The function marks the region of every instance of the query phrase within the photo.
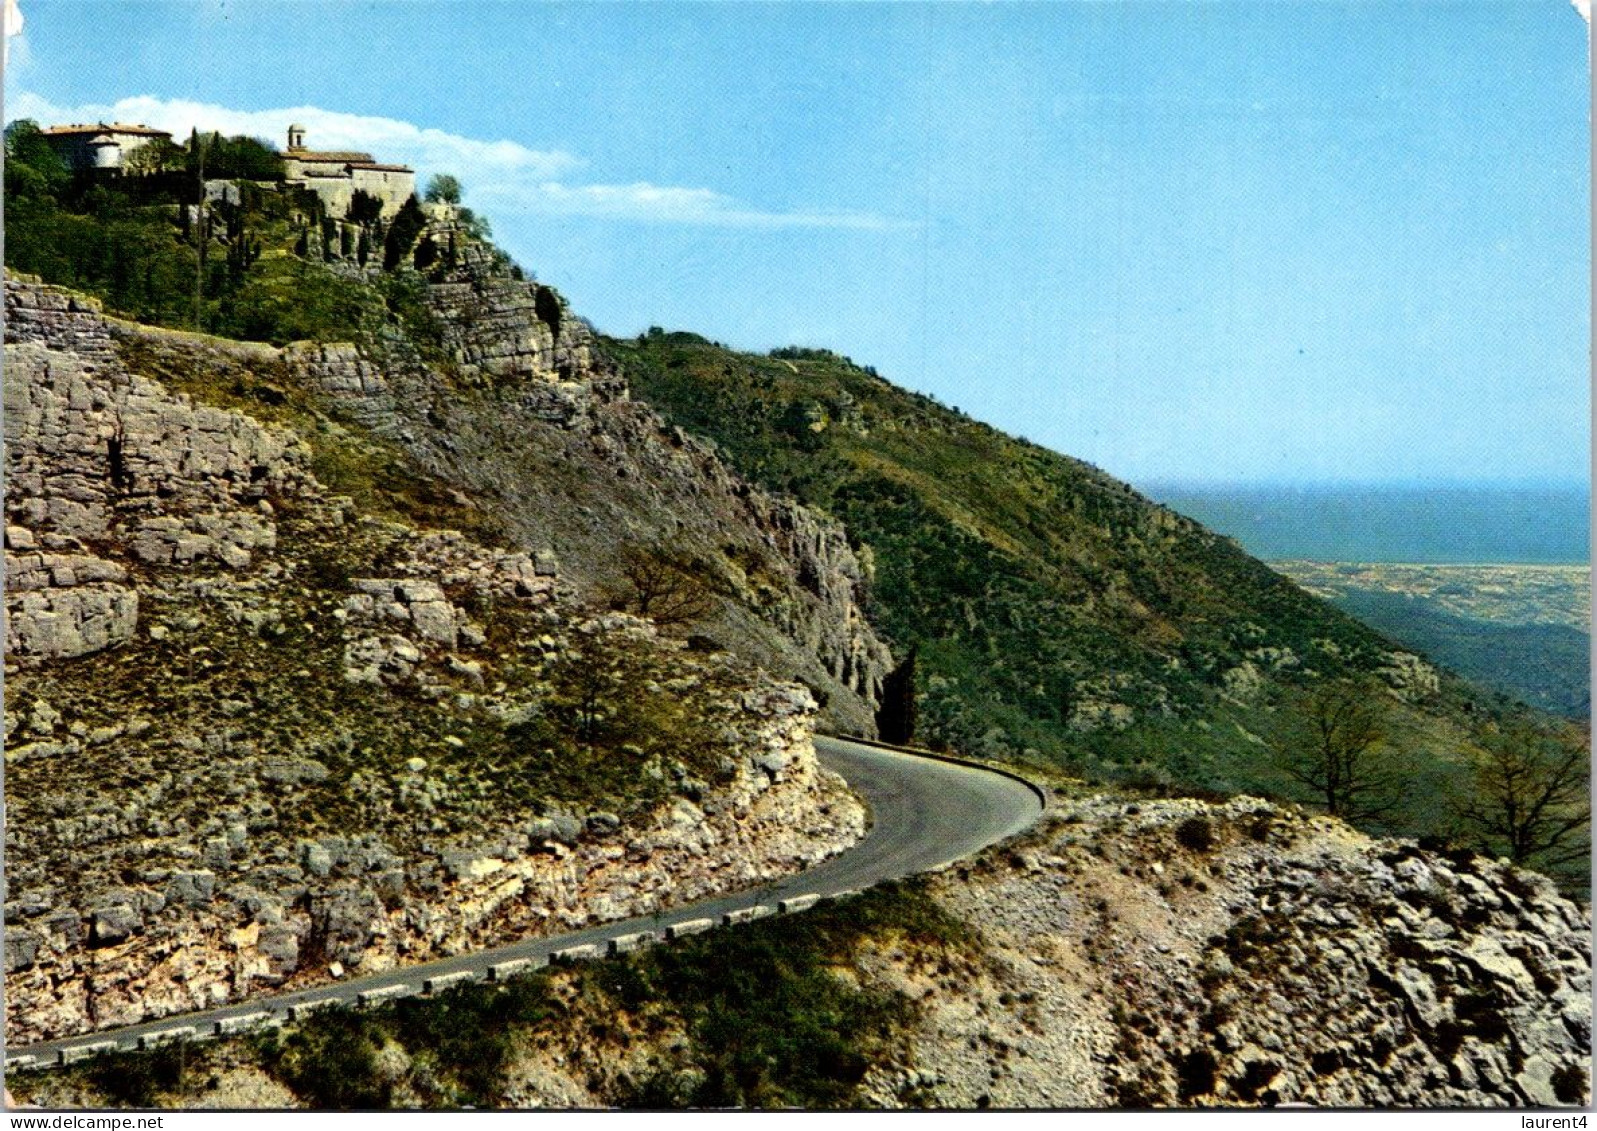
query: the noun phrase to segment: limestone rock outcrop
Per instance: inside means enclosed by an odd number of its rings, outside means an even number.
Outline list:
[[[1044,825],[977,864],[950,870],[933,885],[938,902],[981,927],[988,952],[984,975],[925,996],[913,1037],[913,1064],[874,1072],[866,1090],[872,1102],[898,1107],[909,1093],[928,1106],[1154,1106],[1482,1107],[1586,1104],[1590,1096],[1591,924],[1589,911],[1562,897],[1545,877],[1464,853],[1436,854],[1404,841],[1373,840],[1339,822],[1241,796],[1228,802],[1099,798],[1062,802]],[[874,963],[882,983],[922,995],[922,977],[884,956]]]
[[[135,884],[102,893],[89,907],[63,910],[45,902],[7,904],[8,1040],[19,1042],[79,1032],[246,998],[259,990],[327,981],[338,971],[365,974],[515,939],[661,910],[708,895],[772,879],[821,860],[863,834],[865,811],[835,776],[818,769],[809,740],[814,701],[799,688],[767,688],[743,699],[736,748],[743,752],[727,785],[693,801],[683,796],[640,823],[605,814],[518,820],[441,842],[425,855],[405,855],[374,835],[328,836],[302,842],[285,864],[262,864],[260,851],[217,854],[214,869],[145,869]],[[423,796],[432,777],[424,768],[408,772],[403,784]]]
[[[865,814],[838,779],[819,768],[809,740],[817,703],[801,685],[774,681],[721,651],[690,648],[641,617],[581,605],[550,540],[490,545],[466,534],[369,513],[316,478],[315,466],[362,475],[404,426],[360,438],[299,402],[274,415],[308,372],[336,399],[385,395],[389,373],[336,346],[277,350],[133,326],[57,289],[10,279],[6,299],[7,1032],[12,1043],[76,1033],[524,937],[655,909],[787,873],[853,843]],[[516,357],[589,365],[575,344],[565,353],[484,352],[501,376]],[[472,510],[431,484],[417,492],[455,515]],[[381,490],[407,487],[390,473]]]
[[[424,358],[411,343],[394,335],[363,348],[304,344],[286,349],[283,359],[294,383],[316,391],[344,418],[401,444],[415,464],[491,511],[514,543],[561,546],[568,578],[602,599],[619,588],[615,567],[622,546],[666,544],[693,554],[722,598],[703,629],[719,643],[788,678],[798,678],[818,692],[826,720],[853,733],[873,733],[875,707],[892,658],[863,613],[868,580],[841,526],[817,512],[754,488],[732,473],[709,445],[665,423],[653,409],[630,399],[625,375],[603,354],[593,333],[554,290],[534,281],[515,278],[485,248],[436,223],[428,231],[441,246],[457,239],[461,265],[432,279],[424,293],[442,334],[443,360]]]

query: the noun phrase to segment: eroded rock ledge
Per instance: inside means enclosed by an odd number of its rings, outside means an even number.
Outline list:
[[[989,955],[983,974],[925,996],[927,977],[893,954],[870,955],[862,964],[876,977],[923,1000],[911,1064],[875,1069],[865,1088],[867,1102],[898,1107],[909,1094],[923,1106],[1268,1106],[1375,1107],[1571,1105],[1589,1102],[1591,1033],[1590,911],[1560,896],[1547,878],[1465,853],[1436,854],[1408,842],[1371,839],[1336,820],[1241,796],[1227,802],[1093,798],[1063,804],[1021,844],[936,879],[937,901],[982,928]]]
[[[551,546],[490,549],[451,529],[426,530],[363,513],[351,499],[329,494],[311,471],[313,450],[293,428],[185,396],[124,364],[128,341],[159,352],[175,373],[236,374],[240,382],[283,372],[281,352],[111,322],[91,302],[53,288],[8,280],[5,384],[7,625],[7,1040],[20,1044],[244,998],[265,988],[309,984],[657,909],[789,873],[848,846],[863,832],[864,812],[838,780],[818,767],[809,738],[817,704],[804,688],[771,680],[721,652],[690,649],[637,617],[579,607]],[[585,725],[646,709],[636,740],[575,749],[549,729],[567,683],[587,672],[600,678]]]

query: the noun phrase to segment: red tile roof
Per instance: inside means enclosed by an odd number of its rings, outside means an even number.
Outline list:
[[[392,164],[384,164],[368,162],[351,163],[351,168],[379,171],[412,173],[415,171],[408,166]]]
[[[46,135],[55,136],[64,136],[84,134],[117,133],[147,136],[171,137],[170,132],[149,127],[142,124],[132,125],[121,123],[100,123],[96,124],[77,124],[46,127],[41,132]]]
[[[365,164],[373,161],[373,154],[356,151],[314,151],[302,149],[288,149],[283,152],[282,157],[286,159],[293,159],[308,163],[338,163],[342,164],[353,163]]]

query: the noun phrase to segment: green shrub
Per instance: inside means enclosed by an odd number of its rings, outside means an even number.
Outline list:
[[[366,285],[340,276],[319,265],[292,257],[262,262],[236,289],[222,300],[213,331],[226,336],[281,345],[300,340],[331,342],[360,340],[383,321],[384,307],[379,297]]]
[[[155,1106],[164,1093],[179,1093],[186,1081],[191,1062],[203,1061],[203,1055],[183,1042],[137,1053],[111,1053],[95,1058],[86,1069],[87,1080],[113,1105],[146,1108]]]
[[[852,984],[833,975],[830,967],[849,958],[860,941],[894,936],[969,953],[975,942],[967,927],[938,908],[920,884],[884,885],[861,896],[823,905],[794,918],[759,922],[736,931],[718,932],[631,957],[622,971],[612,963],[592,974],[626,1011],[661,1008],[680,1016],[692,1039],[687,1070],[647,1079],[632,1089],[625,1102],[645,1106],[666,1098],[696,1106],[834,1107],[848,1104],[865,1074],[914,1014],[914,1004],[899,992]]]
[[[1192,851],[1199,853],[1206,853],[1212,851],[1217,843],[1213,825],[1207,817],[1202,815],[1195,815],[1184,820],[1177,826],[1175,837],[1179,844]]]
[[[386,1037],[375,1015],[355,1010],[337,1009],[323,1011],[285,1037],[269,1067],[309,1106],[327,1109],[380,1108],[389,1107],[394,1083],[378,1077],[375,1058]]]

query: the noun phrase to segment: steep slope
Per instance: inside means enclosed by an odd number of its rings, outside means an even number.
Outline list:
[[[1426,664],[1245,554],[1234,543],[1153,502],[1090,466],[999,432],[824,351],[789,349],[762,356],[732,352],[693,335],[655,332],[608,344],[636,392],[685,429],[707,437],[740,472],[839,518],[874,571],[871,613],[899,654],[918,649],[919,723],[923,740],[997,757],[1045,761],[1133,779],[1173,781],[1225,791],[1289,788],[1273,765],[1267,742],[1283,723],[1290,691],[1330,679],[1371,677],[1386,689],[1392,729],[1406,749],[1417,794],[1435,795],[1450,779],[1486,696]],[[1424,831],[1438,815],[1412,807],[1397,826]]]
[[[248,997],[262,986],[303,985],[597,920],[622,917],[795,870],[856,840],[865,815],[835,777],[819,770],[809,738],[814,701],[802,686],[778,683],[726,655],[662,635],[648,619],[582,605],[548,544],[488,546],[439,520],[476,520],[472,504],[405,470],[394,446],[315,415],[296,392],[342,355],[320,348],[287,351],[143,327],[103,317],[91,300],[11,278],[6,285],[6,1039],[22,1043]]]
[[[703,599],[689,625],[702,636],[813,688],[832,726],[872,734],[875,702],[891,658],[860,610],[867,579],[838,523],[789,499],[775,497],[738,478],[707,446],[664,422],[652,409],[631,399],[624,376],[606,357],[590,330],[549,287],[518,278],[491,246],[475,240],[446,214],[429,225],[421,238],[460,248],[456,268],[430,271],[422,299],[440,332],[437,357],[427,358],[405,337],[391,333],[366,343],[361,352],[328,348],[297,382],[332,413],[396,444],[412,467],[438,480],[493,520],[496,535],[514,546],[559,542],[565,573],[594,601],[636,606],[638,591],[624,574],[629,552],[660,559]]]
[[[831,727],[869,733],[881,678],[892,661],[858,608],[866,580],[837,523],[741,481],[707,450],[629,399],[625,381],[555,291],[532,280],[486,239],[487,224],[463,207],[410,201],[389,220],[368,207],[333,216],[315,194],[270,174],[272,157],[247,180],[209,181],[201,202],[193,177],[179,172],[133,177],[69,174],[28,121],[7,129],[7,265],[96,296],[125,317],[287,347],[254,367],[214,373],[194,351],[147,339],[123,348],[125,364],[209,402],[311,428],[317,473],[335,493],[350,494],[373,512],[453,526],[503,549],[561,545],[564,575],[589,605],[641,612],[702,650],[728,649],[812,688]],[[233,139],[240,150],[261,150],[247,139]]]

